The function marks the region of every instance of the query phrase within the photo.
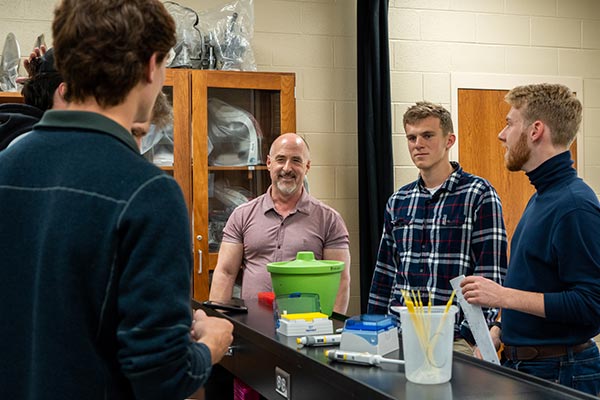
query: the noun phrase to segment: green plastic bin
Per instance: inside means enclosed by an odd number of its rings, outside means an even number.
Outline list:
[[[316,260],[314,256],[313,252],[298,252],[295,260],[287,262],[276,262],[267,264],[267,268],[270,273],[272,282],[273,290],[276,296],[286,295],[297,292],[304,293],[318,293],[321,306],[321,312],[328,315],[332,314],[344,265],[343,261],[325,260]]]

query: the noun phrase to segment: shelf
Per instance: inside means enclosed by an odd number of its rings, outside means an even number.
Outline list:
[[[263,170],[267,170],[267,169],[266,165],[251,165],[249,166],[208,166],[208,170],[211,171],[246,171]]]
[[[5,103],[22,103],[25,101],[24,100],[20,92],[0,92],[0,104]]]

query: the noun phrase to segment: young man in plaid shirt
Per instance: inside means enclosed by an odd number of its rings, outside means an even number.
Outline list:
[[[445,305],[451,296],[452,290],[449,280],[460,275],[480,275],[502,284],[506,271],[506,258],[507,240],[500,200],[496,192],[489,182],[484,179],[465,172],[458,163],[449,161],[449,151],[456,140],[450,113],[441,106],[427,102],[418,102],[406,111],[403,120],[410,155],[419,172],[418,180],[402,187],[390,197],[386,206],[383,231],[376,265],[369,295],[368,312],[380,314],[393,313],[391,306],[404,306],[401,290],[412,290],[419,293],[425,305],[431,299],[431,305]],[[472,340],[471,333],[461,312],[455,325],[455,350],[472,354],[472,349],[464,339]],[[490,325],[497,318],[498,309],[483,309],[486,319]]]

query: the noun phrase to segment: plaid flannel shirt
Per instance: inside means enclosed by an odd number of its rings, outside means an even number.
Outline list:
[[[482,178],[464,172],[458,163],[452,162],[454,171],[433,195],[425,188],[421,178],[399,189],[388,201],[385,213],[383,232],[369,296],[368,312],[377,314],[394,313],[390,306],[404,306],[401,290],[412,290],[419,292],[425,305],[430,295],[432,305],[445,305],[453,292],[449,280],[460,275],[480,275],[502,284],[506,274],[507,262],[506,256],[507,240],[500,199],[491,184]],[[482,309],[489,325],[497,317],[498,309]],[[464,316],[460,311],[455,326],[455,333],[459,335],[460,325],[464,323]]]

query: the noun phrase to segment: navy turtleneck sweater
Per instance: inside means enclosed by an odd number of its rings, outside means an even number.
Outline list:
[[[518,346],[559,344],[570,345],[582,343],[600,333],[600,205],[597,197],[591,188],[578,177],[572,166],[570,151],[555,156],[527,174],[536,191],[530,200],[517,227],[512,240],[510,261],[504,286],[526,291],[543,293],[546,318],[507,309],[502,310],[502,339],[505,344]]]

